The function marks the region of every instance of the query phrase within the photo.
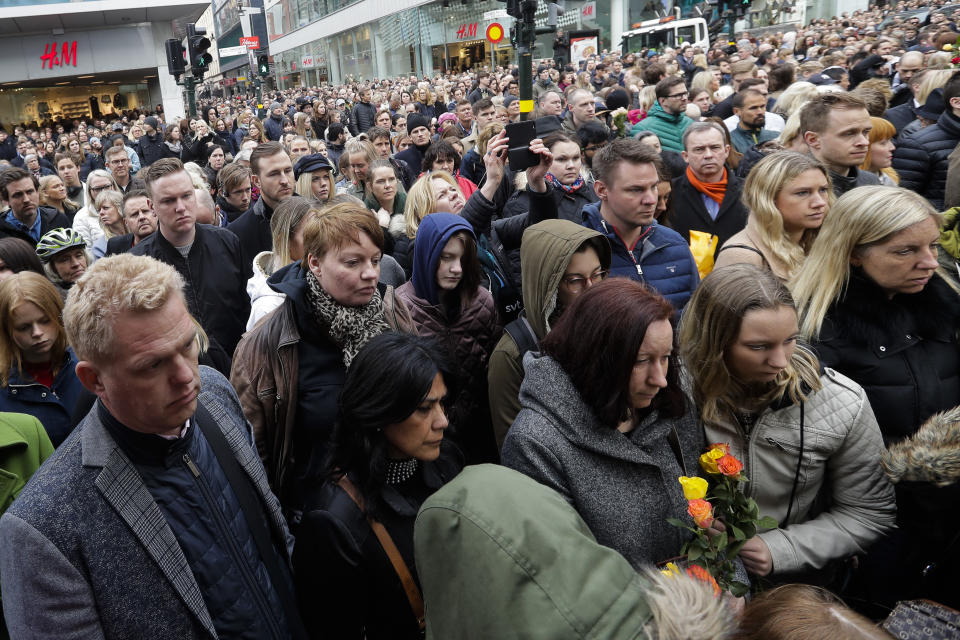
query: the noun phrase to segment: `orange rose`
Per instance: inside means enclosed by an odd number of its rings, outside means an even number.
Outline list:
[[[699,565],[691,564],[686,568],[686,572],[689,576],[706,584],[712,587],[715,597],[719,597],[721,592],[720,588],[714,577],[705,569]]]
[[[725,476],[737,476],[743,470],[743,464],[736,458],[730,454],[726,454],[717,461],[718,470]]]
[[[713,510],[712,505],[707,501],[703,499],[697,499],[688,501],[688,512],[698,527],[706,529],[712,524],[713,520],[712,514]]]
[[[716,443],[709,445],[708,450],[719,450],[726,454],[730,453],[730,445],[727,443]]]

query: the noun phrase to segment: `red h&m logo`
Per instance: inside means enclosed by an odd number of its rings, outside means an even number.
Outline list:
[[[45,45],[45,53],[41,56],[42,64],[42,69],[52,69],[57,66],[72,66],[77,67],[77,40],[70,42],[63,42],[58,57],[57,44],[56,42]]]
[[[463,39],[466,37],[475,38],[477,34],[477,29],[478,23],[472,23],[468,24],[461,24],[457,32],[457,39]]]
[[[595,4],[589,3],[583,7],[582,12],[583,17],[592,17],[594,12]]]

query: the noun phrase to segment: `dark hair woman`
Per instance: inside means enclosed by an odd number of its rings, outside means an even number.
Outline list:
[[[34,248],[22,239],[9,237],[0,239],[0,282],[22,271],[31,271],[43,276],[45,275],[42,263],[37,256]]]
[[[521,409],[505,439],[501,453],[503,463],[558,491],[579,512],[599,542],[618,551],[637,568],[677,556],[689,533],[663,524],[668,516],[688,521],[687,504],[677,477],[698,474],[698,460],[706,441],[680,386],[674,344],[674,308],[663,296],[628,278],[612,278],[595,285],[577,296],[542,342],[542,355],[527,354],[524,360],[525,376],[520,393]]]
[[[343,384],[336,425],[328,454],[309,490],[293,560],[297,592],[305,625],[312,637],[389,639],[422,638],[417,612],[401,583],[394,560],[384,548],[380,526],[399,553],[399,565],[416,577],[413,547],[414,522],[419,508],[431,494],[453,478],[463,466],[458,451],[443,438],[448,423],[443,409],[454,383],[453,366],[434,340],[405,334],[387,333],[370,340],[357,354]]]
[[[472,228],[462,217],[448,213],[435,213],[424,218],[419,227],[414,246],[414,265],[412,279],[397,289],[397,297],[405,303],[420,335],[443,337],[450,346],[462,373],[464,383],[459,393],[452,395],[449,405],[452,425],[451,434],[471,463],[495,461],[497,456],[489,415],[486,375],[488,360],[502,332],[491,293],[480,285],[482,274],[477,255],[476,239]]]

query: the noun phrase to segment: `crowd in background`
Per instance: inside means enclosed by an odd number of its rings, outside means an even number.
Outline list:
[[[713,44],[595,55],[571,65],[561,50],[534,68],[534,111],[523,118],[515,66],[271,91],[260,110],[251,94],[202,98],[196,119],[136,110],[99,118],[12,125],[0,130],[0,531],[0,585],[9,637],[437,638],[546,637],[674,638],[907,638],[912,621],[956,631],[960,424],[960,78],[958,7],[912,1]],[[779,524],[749,535],[727,530],[718,512],[708,535],[740,538],[736,570],[754,593],[746,601],[714,596],[708,581],[653,569],[677,560],[698,523],[677,477],[702,475],[700,456],[718,443],[745,465],[745,493]],[[522,119],[533,121],[533,142],[511,149]]]

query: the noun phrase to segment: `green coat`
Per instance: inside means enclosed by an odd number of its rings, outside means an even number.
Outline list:
[[[684,131],[693,121],[682,112],[674,115],[667,114],[657,101],[648,113],[647,117],[635,124],[630,131],[630,137],[634,136],[642,131],[648,130],[654,132],[660,140],[662,148],[680,152],[684,151],[682,139]]]
[[[424,596],[428,639],[457,638],[464,640],[491,638],[502,640],[526,638],[622,640],[647,637],[644,631],[652,616],[645,595],[650,583],[617,552],[596,542],[588,527],[568,502],[558,493],[517,472],[494,464],[467,467],[461,474],[426,500],[416,519],[414,540],[417,566]]]
[[[0,514],[4,513],[19,495],[29,479],[45,460],[53,453],[54,449],[41,423],[35,417],[25,414],[0,412]]]

